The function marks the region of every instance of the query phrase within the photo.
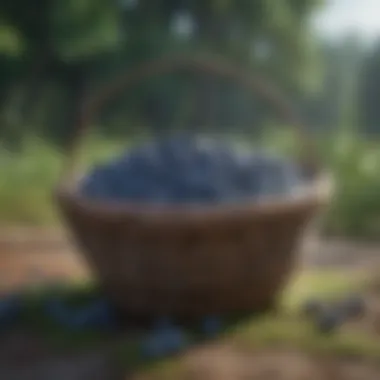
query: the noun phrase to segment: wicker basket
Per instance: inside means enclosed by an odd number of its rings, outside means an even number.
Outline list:
[[[302,159],[302,163],[312,169],[313,178],[301,194],[291,199],[275,199],[271,201],[233,206],[211,206],[199,208],[171,207],[96,202],[83,198],[76,190],[76,183],[73,169],[79,144],[96,111],[109,99],[133,83],[149,75],[166,73],[173,69],[186,68],[228,77],[251,89],[270,102],[286,121],[295,124],[299,123],[282,97],[266,82],[215,58],[197,56],[166,58],[144,65],[120,78],[83,107],[82,117],[70,147],[69,161],[61,183],[58,187],[57,198],[63,215],[77,243],[106,293],[119,309],[129,315],[144,316],[171,315],[181,317],[198,317],[209,314],[240,313],[263,310],[275,304],[276,298],[289,278],[297,257],[297,247],[301,240],[305,228],[320,206],[328,201],[330,194],[330,182],[317,167],[314,159]],[[305,152],[311,152],[309,145]]]

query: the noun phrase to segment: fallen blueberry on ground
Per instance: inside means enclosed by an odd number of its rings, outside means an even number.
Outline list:
[[[116,318],[110,305],[105,300],[97,300],[87,305],[75,308],[72,308],[67,305],[60,298],[51,298],[46,304],[46,312],[55,322],[61,325],[75,330],[86,329],[114,329],[117,325]]]
[[[341,305],[340,306],[349,318],[353,318],[358,317],[364,314],[365,313],[366,305],[365,301],[363,297],[357,295],[353,295],[342,301]]]
[[[142,339],[140,348],[142,356],[149,359],[158,359],[162,358],[166,356],[166,349],[164,341],[162,336],[156,332],[151,333]]]
[[[173,328],[168,329],[163,332],[165,341],[165,346],[168,353],[169,354],[174,354],[179,352],[185,348],[187,347],[188,341],[185,332],[180,328],[176,326],[171,327]]]
[[[222,319],[218,317],[207,317],[203,319],[201,324],[202,332],[203,333],[208,337],[213,337],[220,333],[222,331],[223,325]]]
[[[21,296],[17,294],[13,294],[2,298],[0,301],[0,328],[5,328],[16,321],[21,315],[22,310],[23,306],[23,300]]]
[[[117,320],[116,315],[110,304],[105,300],[100,299],[95,301],[84,308],[84,309],[88,314],[92,318],[89,318],[88,323],[89,326],[93,326],[95,328],[100,328],[111,329],[117,327]]]
[[[188,344],[188,340],[183,330],[175,326],[174,326],[163,329],[156,329],[149,332],[147,336],[141,341],[141,352],[144,357],[150,359],[157,359],[165,357],[170,355],[175,354],[186,348]]]
[[[316,319],[315,323],[318,331],[323,334],[329,334],[334,333],[337,329],[339,327],[346,321],[343,314],[339,309],[330,308],[323,311]]]

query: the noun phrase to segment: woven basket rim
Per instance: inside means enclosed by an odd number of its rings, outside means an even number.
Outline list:
[[[71,181],[75,175],[80,152],[85,138],[94,124],[94,120],[105,104],[126,91],[132,86],[146,79],[163,75],[180,70],[189,70],[234,81],[241,86],[264,100],[281,118],[286,125],[293,127],[300,145],[300,157],[318,170],[322,169],[320,159],[310,138],[308,129],[304,125],[302,119],[290,101],[288,96],[284,93],[273,83],[261,73],[256,73],[244,65],[238,65],[237,62],[227,60],[221,56],[202,51],[189,53],[175,53],[137,64],[135,67],[127,67],[105,86],[84,100],[75,124],[71,127],[72,133],[64,150],[67,156],[59,181],[64,180]]]
[[[281,213],[285,213],[295,209],[313,206],[322,206],[327,204],[332,195],[334,187],[332,176],[327,171],[318,175],[301,188],[294,195],[283,197],[275,197],[266,199],[261,201],[245,202],[237,202],[232,204],[212,205],[163,205],[144,203],[139,204],[130,202],[91,200],[79,194],[76,186],[64,184],[59,185],[54,194],[58,201],[62,205],[70,205],[76,207],[81,208],[84,213],[94,215],[108,219],[127,217],[135,218],[136,220],[157,222],[162,223],[166,221],[174,222],[191,221],[208,221],[236,216],[242,217],[255,215],[259,216],[270,215]]]

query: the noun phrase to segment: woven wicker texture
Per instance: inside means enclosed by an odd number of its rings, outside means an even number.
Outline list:
[[[171,207],[95,202],[83,198],[76,190],[73,169],[80,143],[98,110],[111,98],[146,76],[157,75],[179,69],[193,69],[227,77],[247,87],[267,100],[287,123],[298,125],[298,121],[286,100],[268,83],[216,58],[208,57],[184,57],[180,56],[163,59],[143,65],[121,77],[84,105],[81,119],[69,148],[69,158],[57,192],[57,199],[63,216],[77,243],[110,299],[125,313],[144,316],[169,315],[184,317],[198,317],[209,314],[236,313],[262,310],[274,305],[279,292],[287,282],[296,263],[298,247],[305,229],[320,207],[328,201],[330,194],[329,182],[316,167],[316,161],[309,144],[300,132],[302,144],[302,164],[312,170],[314,177],[299,197],[235,206],[210,206],[201,208]]]

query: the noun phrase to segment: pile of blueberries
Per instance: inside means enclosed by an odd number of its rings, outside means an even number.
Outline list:
[[[336,332],[339,327],[349,320],[358,318],[364,315],[366,311],[366,302],[364,298],[359,295],[352,295],[348,297],[334,302],[327,303],[317,300],[308,300],[303,306],[303,314],[307,317],[313,320],[318,331],[324,334],[330,334]]]
[[[79,331],[118,331],[120,325],[115,312],[111,304],[100,298],[93,299],[92,301],[79,307],[71,307],[61,298],[56,295],[49,298],[43,304],[43,313],[58,325],[72,332]],[[147,329],[139,344],[140,353],[144,358],[151,359],[159,359],[180,352],[189,346],[190,342],[190,336],[185,329],[178,325],[169,318],[158,318],[149,329]],[[0,302],[0,326],[3,331],[7,331],[9,327],[17,324],[26,307],[25,299],[20,295],[13,294],[2,298]],[[201,334],[206,338],[212,338],[222,331],[223,325],[222,318],[212,317],[206,317],[201,320]]]
[[[43,306],[43,312],[54,321],[60,325],[68,328],[72,330],[78,330],[92,328],[100,329],[105,328],[109,329],[117,326],[117,321],[116,316],[108,302],[100,298],[83,306],[75,308],[69,306],[63,299],[55,295],[47,299]],[[10,294],[0,299],[0,327],[6,328],[11,325],[18,322],[28,306],[24,296],[20,294]]]
[[[299,167],[291,161],[263,151],[243,151],[220,139],[214,139],[186,134],[176,134],[163,138],[154,140],[130,150],[113,161],[95,167],[89,175],[83,179],[80,188],[81,194],[91,199],[121,201],[164,203],[222,203],[243,201],[249,199],[260,199],[267,196],[280,196],[291,194],[297,186],[303,183],[304,179]]]
[[[171,355],[176,354],[187,348],[191,343],[190,337],[187,333],[185,329],[177,325],[167,318],[160,318],[154,323],[153,327],[145,336],[142,340],[140,345],[141,353],[145,358],[152,359],[162,358]],[[215,338],[223,329],[223,320],[218,317],[209,316],[204,318],[201,322],[201,333],[204,338]]]
[[[73,307],[66,304],[62,298],[54,296],[44,302],[43,311],[52,321],[72,332],[77,331],[95,330],[100,331],[117,331],[120,326],[115,312],[111,305],[99,297],[79,307]],[[303,315],[314,320],[317,333],[332,334],[346,321],[363,316],[366,310],[365,300],[360,295],[355,295],[330,303],[314,300],[307,301],[303,306]],[[177,324],[171,318],[158,318],[145,333],[139,343],[140,354],[146,359],[157,359],[181,352],[191,344],[191,337],[187,330]],[[0,306],[0,326],[5,330],[17,321],[25,308],[25,300],[19,295],[10,295],[1,299]],[[225,321],[217,316],[207,316],[200,321],[200,332],[203,338],[209,339],[215,337],[223,331]]]

